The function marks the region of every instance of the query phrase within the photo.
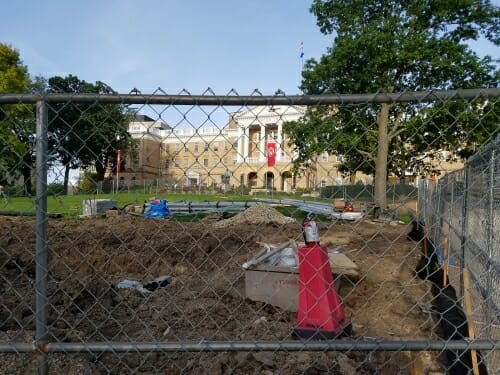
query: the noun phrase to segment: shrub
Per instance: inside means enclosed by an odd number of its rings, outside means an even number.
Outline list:
[[[64,184],[58,183],[52,183],[47,185],[47,192],[49,196],[53,196],[54,195],[56,196],[61,195],[65,195],[66,193],[65,189],[64,188]]]

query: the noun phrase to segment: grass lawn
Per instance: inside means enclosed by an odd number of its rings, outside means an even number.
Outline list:
[[[141,205],[145,202],[148,202],[154,195],[135,192],[121,192],[117,194],[107,194],[93,195],[89,194],[49,196],[47,201],[48,211],[49,214],[59,214],[67,218],[74,218],[83,214],[83,201],[87,199],[112,199],[117,201],[117,208],[123,208],[128,205]],[[228,195],[201,193],[170,193],[158,194],[157,199],[165,199],[169,202],[200,202],[207,201],[234,202],[251,201],[255,198],[271,198],[278,199],[282,198],[295,199],[303,199],[303,198],[286,195],[272,194],[266,194],[254,196],[242,195]],[[36,209],[36,199],[33,197],[17,197],[13,198],[0,198],[0,212],[18,212],[34,214]],[[300,221],[304,218],[305,213],[292,206],[284,206],[282,207],[277,207],[278,211],[287,216],[293,217]],[[180,213],[175,215],[175,219],[181,221],[197,221],[208,213]],[[398,219],[407,223],[412,220],[411,215],[398,215]],[[331,200],[326,200],[316,199],[308,197],[307,200],[331,202]],[[318,219],[321,221],[329,219],[319,214]]]
[[[74,195],[49,196],[47,202],[48,214],[60,214],[66,217],[74,217],[82,214],[83,205],[83,201],[87,199],[111,199],[116,200],[118,208],[122,208],[130,204],[141,205],[146,201],[148,201],[154,196],[150,194],[132,193],[125,193],[92,195],[88,194]],[[169,202],[192,201],[190,202],[211,201],[248,201],[253,199],[249,196],[235,195],[195,194],[170,193],[157,196],[160,199],[165,199]],[[36,208],[36,201],[35,197],[16,197],[14,198],[0,198],[0,211],[14,211],[19,212],[34,213]]]

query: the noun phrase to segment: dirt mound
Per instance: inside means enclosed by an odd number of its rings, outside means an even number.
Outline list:
[[[276,225],[278,226],[296,222],[295,218],[288,217],[283,215],[274,208],[265,204],[257,204],[231,218],[219,221],[213,224],[215,228],[225,228],[232,225],[249,224],[255,225],[268,224]]]

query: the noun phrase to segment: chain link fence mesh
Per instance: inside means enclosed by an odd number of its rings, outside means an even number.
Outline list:
[[[199,97],[184,91],[172,96],[159,89],[150,96],[136,92],[125,95],[86,94],[0,95],[0,185],[0,289],[0,372],[7,373],[179,373],[393,374],[441,373],[467,370],[496,375],[499,367],[499,244],[495,234],[499,228],[498,89],[330,96],[240,95],[234,91],[219,97],[209,90]],[[322,244],[326,244],[335,282],[324,287],[339,297],[338,306],[352,326],[352,332],[333,340],[311,340],[294,337],[298,312],[316,319],[322,308],[301,305],[298,296],[301,286],[297,255],[303,241],[301,223],[308,212],[315,212]],[[389,172],[383,208],[375,197],[374,178],[375,159],[367,151],[376,152],[376,109],[387,102],[395,109],[390,124],[406,122],[406,129],[393,135],[387,163]],[[301,120],[323,114],[317,126],[300,126]],[[354,126],[346,138],[345,121]],[[327,138],[324,123],[335,129]],[[327,119],[339,117],[345,122],[329,123]],[[450,147],[459,139],[465,149]],[[474,155],[466,161],[463,150]],[[422,260],[428,273],[422,277]],[[302,164],[293,163],[305,155]]]
[[[465,296],[469,292],[472,301],[470,318],[475,328],[476,338],[491,338],[499,336],[500,296],[498,288],[500,272],[498,265],[500,253],[500,244],[495,235],[499,228],[500,185],[498,179],[499,165],[498,152],[500,148],[500,139],[498,136],[478,151],[465,164],[464,168],[448,174],[435,183],[424,183],[420,186],[422,207],[424,208],[422,217],[428,218],[433,241],[439,248],[442,263],[446,265],[452,283],[458,291],[459,300],[462,306],[466,305]],[[497,352],[491,354],[486,358],[492,369],[500,369],[500,358]],[[464,285],[464,272],[470,273],[473,283],[469,286]],[[448,253],[445,257],[445,247]]]

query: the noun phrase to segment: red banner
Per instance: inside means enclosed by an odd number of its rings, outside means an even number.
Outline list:
[[[118,174],[120,172],[121,162],[121,151],[119,148],[117,151],[117,165],[116,170]]]
[[[272,167],[275,165],[276,159],[276,145],[275,141],[271,141],[273,140],[267,142],[267,165],[268,167]]]

